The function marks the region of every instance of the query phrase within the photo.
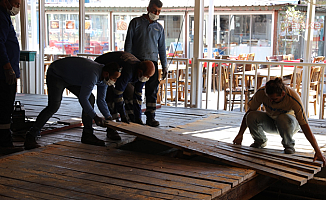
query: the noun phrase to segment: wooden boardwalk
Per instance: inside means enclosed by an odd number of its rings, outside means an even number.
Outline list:
[[[231,189],[255,177],[255,171],[231,167],[206,164],[199,162],[176,159],[166,157],[132,152],[113,149],[108,151],[105,147],[99,147],[77,143],[69,142],[61,142],[21,154],[9,156],[0,160],[0,198],[4,197],[22,199],[63,199],[67,198],[72,199],[166,199],[212,199],[232,191]]]
[[[106,136],[105,128],[94,126],[96,135],[100,138],[106,141],[107,147],[97,147],[85,145],[80,143],[80,139],[82,130],[80,126],[72,129],[65,129],[58,131],[58,127],[66,128],[68,126],[57,124],[57,121],[65,121],[77,118],[72,121],[78,121],[81,115],[81,108],[76,98],[64,98],[60,109],[43,129],[44,133],[38,142],[44,147],[40,149],[22,152],[1,158],[0,168],[4,168],[2,163],[11,163],[11,160],[19,160],[16,165],[8,164],[7,172],[19,165],[24,165],[25,161],[19,164],[22,160],[17,159],[20,157],[28,159],[33,157],[33,163],[28,169],[34,166],[39,169],[40,166],[54,170],[58,170],[58,172],[45,171],[41,176],[44,182],[32,184],[29,188],[46,187],[52,188],[51,192],[40,189],[41,190],[34,189],[32,193],[26,188],[19,190],[23,193],[17,195],[25,194],[31,199],[36,195],[42,194],[44,199],[60,199],[61,195],[60,191],[67,192],[62,188],[46,184],[50,174],[59,181],[65,180],[60,176],[65,176],[68,172],[60,170],[67,169],[81,173],[80,175],[85,175],[84,171],[77,170],[77,168],[70,169],[68,164],[88,162],[93,162],[94,165],[107,165],[106,160],[112,157],[129,157],[120,164],[111,164],[114,166],[123,166],[132,167],[127,163],[132,163],[138,159],[153,160],[152,163],[160,163],[176,161],[173,165],[185,166],[183,165],[195,166],[197,162],[180,159],[162,158],[156,155],[143,154],[121,150],[117,150],[116,148],[134,141],[136,137],[127,133],[119,132],[123,139],[118,142],[107,139]],[[192,138],[193,140],[209,142],[212,145],[216,145],[221,142],[231,143],[239,128],[243,113],[196,109],[192,109],[169,107],[162,106],[162,108],[157,110],[157,118],[161,125],[156,130],[168,131],[178,134],[182,134]],[[241,178],[231,184],[225,182],[219,178],[222,184],[229,184],[228,190],[220,188],[220,192],[206,192],[202,199],[212,199],[215,194],[217,199],[247,199],[251,197],[264,189],[275,180],[261,175],[257,175],[256,171],[240,168],[231,168],[235,170],[235,174],[241,174],[245,169],[245,178]],[[20,100],[25,107],[27,116],[34,119],[38,114],[47,104],[47,96],[43,95],[30,95],[18,94],[16,100]],[[84,182],[78,178],[73,181],[82,181],[83,185],[78,185],[71,191],[75,198],[92,199],[100,199],[103,197],[91,195],[98,194],[106,196],[107,193],[95,193],[99,191],[93,188],[88,189],[95,192],[83,192],[84,188],[84,184],[99,184],[99,187],[105,188],[102,180],[92,180],[92,182]],[[196,167],[189,169],[188,174],[177,174],[177,177],[183,176],[187,178],[193,178],[199,169],[205,174],[216,173],[224,174],[223,168],[227,169],[231,167],[224,165],[213,165],[205,163],[199,163]],[[326,125],[324,120],[309,120],[310,124],[319,144],[324,152],[326,149],[326,134],[325,127]],[[296,154],[310,158],[313,154],[313,149],[300,132],[295,135],[296,143],[296,152],[306,152]],[[173,192],[164,193],[165,197],[156,195],[162,195],[161,191],[142,193],[144,188],[138,188],[136,193],[140,199],[148,199],[148,197],[171,199],[176,199]],[[281,153],[282,149],[280,136],[269,134],[267,136],[269,140],[267,147],[277,153]],[[243,145],[245,149],[253,142],[248,131],[245,133]],[[0,195],[1,199],[6,199],[7,191],[15,191],[17,187],[1,184],[7,187]],[[25,177],[29,177],[22,182],[32,183],[29,179],[34,177],[39,175],[34,172],[30,176],[28,171],[24,171]],[[57,167],[51,168],[54,161],[62,162],[68,165],[65,167]],[[174,174],[169,172],[161,171],[163,177]],[[57,160],[47,160],[45,155],[51,155],[51,159],[57,156]],[[18,181],[13,177],[5,180],[12,181]],[[16,141],[16,145],[23,145],[22,141]],[[119,198],[117,196],[109,199],[130,199],[128,198]],[[9,174],[1,173],[1,179]],[[187,190],[183,189],[181,191],[193,192],[197,190]],[[213,181],[208,179],[201,179],[197,181]],[[45,156],[37,162],[37,160],[40,155]],[[95,177],[101,177],[101,174],[95,174]],[[71,174],[67,177],[78,177]],[[180,196],[180,198],[189,199],[188,197]],[[89,148],[95,150],[95,152],[90,152]],[[88,170],[94,168],[91,164]],[[122,195],[121,190],[116,194]],[[59,155],[53,155],[59,152],[62,153]],[[23,171],[23,166],[18,168]],[[142,170],[150,170],[143,167]],[[73,179],[65,179],[70,182]],[[166,189],[165,185],[160,189]],[[162,159],[168,159],[163,162]],[[25,163],[31,163],[29,160]],[[206,166],[212,166],[207,169]],[[94,170],[98,173],[102,172]],[[145,115],[143,119],[145,122]],[[217,171],[214,172],[215,167]]]

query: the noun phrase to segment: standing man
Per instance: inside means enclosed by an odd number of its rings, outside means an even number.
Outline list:
[[[136,18],[132,19],[129,25],[125,42],[124,50],[135,55],[140,61],[149,60],[153,62],[155,66],[155,72],[153,76],[147,81],[145,85],[146,107],[145,115],[147,116],[146,124],[153,127],[159,126],[159,122],[155,118],[156,104],[159,81],[158,78],[158,54],[162,65],[162,79],[164,80],[167,74],[167,65],[165,41],[164,29],[157,21],[163,5],[160,0],[150,0],[149,4],[147,8],[148,13]]]
[[[284,148],[284,153],[289,154],[295,153],[293,135],[301,128],[305,136],[315,150],[314,162],[317,159],[322,161],[325,167],[326,163],[326,160],[318,145],[316,140],[309,126],[301,100],[298,94],[291,88],[284,85],[281,78],[275,78],[277,79],[268,81],[265,86],[259,89],[254,95],[248,103],[249,109],[244,116],[238,134],[233,141],[233,143],[241,145],[243,139],[243,135],[247,127],[249,127],[250,133],[254,140],[250,147],[259,148],[265,147],[267,143],[267,139],[264,132],[273,133],[278,133],[282,138],[282,144]],[[257,110],[261,104],[263,104],[267,112],[257,111]]]
[[[41,129],[48,120],[55,113],[56,113],[60,106],[64,89],[66,88],[76,96],[77,96],[82,107],[82,121],[84,126],[83,129],[81,141],[82,143],[100,146],[105,146],[104,141],[97,138],[93,133],[92,122],[93,124],[93,118],[97,126],[104,126],[105,120],[111,120],[112,118],[105,101],[107,86],[110,85],[114,85],[115,82],[120,75],[121,67],[116,63],[109,63],[105,65],[92,61],[92,60],[80,57],[68,57],[52,62],[47,72],[46,80],[48,91],[48,106],[42,110],[33,126],[26,135],[25,145],[25,149],[31,149],[41,147],[37,143],[35,139],[39,134]],[[92,92],[95,85],[97,86],[97,104],[100,111],[105,118],[99,117],[94,110],[95,98]]]
[[[24,149],[21,148],[16,148],[13,146],[10,127],[11,125],[11,117],[13,109],[16,93],[17,84],[17,80],[20,76],[19,65],[20,49],[19,45],[13,25],[10,17],[19,14],[20,0],[0,0],[0,69],[0,135],[0,148],[2,153],[5,154],[16,152]]]
[[[138,60],[135,56],[129,53],[121,51],[111,52],[104,54],[100,56],[95,59],[96,62],[104,64],[110,62],[115,62],[119,64],[122,68],[121,75],[118,79],[115,84],[115,88],[112,86],[108,88],[107,96],[106,100],[109,107],[113,116],[117,115],[116,112],[120,113],[121,120],[128,123],[129,121],[134,122],[139,124],[143,124],[141,117],[142,94],[142,90],[145,83],[153,75],[155,71],[155,67],[152,61],[142,61]],[[114,140],[119,140],[121,139],[116,130],[107,127],[107,138]]]

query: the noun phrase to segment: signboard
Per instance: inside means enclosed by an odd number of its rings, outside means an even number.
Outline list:
[[[59,20],[50,20],[50,30],[48,31],[53,32],[59,32],[60,30],[60,25]]]
[[[91,20],[85,20],[85,33],[91,33],[92,31],[92,24]]]
[[[74,32],[75,30],[75,20],[67,20],[65,21],[66,27],[65,25],[66,32]]]

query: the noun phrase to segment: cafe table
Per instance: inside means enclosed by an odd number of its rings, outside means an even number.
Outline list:
[[[268,76],[268,68],[265,68],[261,69],[257,69],[257,88],[261,87],[263,78],[267,78]],[[269,75],[270,79],[274,79],[277,77],[281,77],[281,67],[273,67],[271,68],[270,69],[270,73]],[[283,77],[291,76],[293,73],[293,67],[284,67],[283,70]],[[246,71],[244,72],[245,76],[245,80],[252,80],[249,78],[254,77],[255,77],[256,73],[255,69],[250,71]],[[234,76],[238,77],[238,78],[243,75],[243,72],[237,72],[233,74],[235,75]],[[246,81],[246,87],[249,88],[250,86],[250,82],[248,81]]]

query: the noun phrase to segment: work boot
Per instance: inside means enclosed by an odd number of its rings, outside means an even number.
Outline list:
[[[25,150],[28,150],[41,147],[41,145],[40,145],[36,142],[36,138],[31,134],[29,133],[31,132],[27,132],[24,144]]]
[[[255,141],[255,142],[250,145],[250,147],[257,148],[264,148],[267,144],[267,142],[261,143],[259,143]]]
[[[135,118],[134,123],[141,124],[139,125],[144,125],[144,124],[141,118]]]
[[[153,126],[151,127],[156,127],[160,125],[158,121],[153,118],[147,118],[146,123],[146,125]]]
[[[285,147],[284,152],[286,154],[294,154],[295,153],[295,149],[292,147]]]
[[[0,155],[5,155],[15,153],[21,151],[25,150],[24,149],[20,147],[16,147],[14,146],[12,141],[11,130],[9,129],[2,129],[0,132]]]
[[[108,127],[106,131],[107,133],[107,138],[111,139],[112,140],[121,140],[121,138],[116,130],[109,128]]]
[[[81,142],[85,144],[87,144],[99,146],[105,146],[105,142],[104,141],[99,139],[94,135],[92,129],[91,131],[89,130],[83,130],[82,135]]]

